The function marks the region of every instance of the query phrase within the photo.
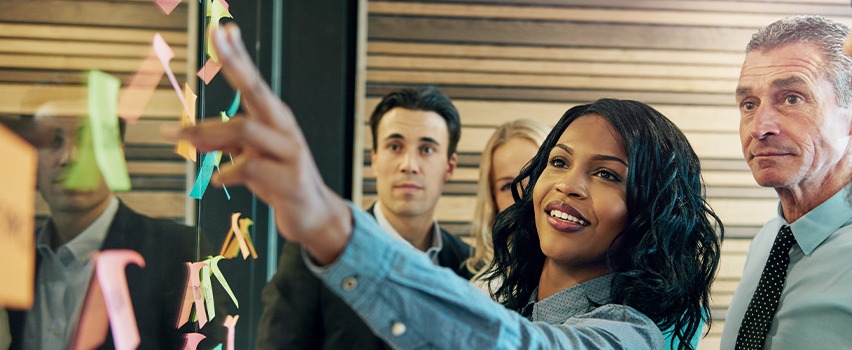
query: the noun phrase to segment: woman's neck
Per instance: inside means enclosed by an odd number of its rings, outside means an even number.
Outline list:
[[[609,269],[604,264],[596,264],[592,266],[566,266],[546,257],[542,270],[539,282],[536,300],[539,301],[559,292],[579,284],[610,273]]]

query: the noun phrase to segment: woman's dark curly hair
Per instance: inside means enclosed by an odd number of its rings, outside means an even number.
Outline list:
[[[668,119],[651,107],[637,101],[602,99],[590,104],[571,108],[561,118],[533,158],[513,181],[512,192],[516,202],[497,216],[493,225],[494,258],[485,279],[503,281],[503,285],[491,293],[507,307],[520,312],[537,286],[545,258],[542,252],[535,224],[532,194],[537,181],[548,163],[549,154],[569,124],[583,115],[596,114],[602,116],[620,133],[628,158],[629,168],[626,181],[627,224],[618,237],[619,244],[611,246],[607,254],[608,267],[614,274],[611,303],[630,306],[649,317],[663,330],[672,329],[674,337],[679,340],[681,349],[691,349],[690,340],[698,332],[702,319],[709,323],[709,291],[719,263],[721,238],[724,232],[721,222],[705,200],[699,160],[683,133]]]

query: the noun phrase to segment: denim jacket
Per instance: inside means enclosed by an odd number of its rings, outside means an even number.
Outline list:
[[[624,305],[610,304],[594,307],[589,299],[578,295],[603,286],[610,275],[575,286],[534,304],[531,320],[494,302],[475,287],[448,269],[434,266],[425,255],[405,252],[413,247],[391,239],[365,212],[350,205],[353,215],[353,233],[348,244],[337,261],[328,266],[318,267],[303,250],[303,258],[310,269],[359,314],[376,334],[397,349],[662,349],[664,345],[663,335],[653,321],[633,308]],[[599,294],[606,297],[608,290]]]

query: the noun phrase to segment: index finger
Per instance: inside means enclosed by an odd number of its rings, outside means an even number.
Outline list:
[[[290,110],[272,91],[260,75],[244,46],[239,29],[235,23],[229,23],[214,32],[214,44],[225,78],[233,88],[240,91],[251,112],[248,117],[257,120],[266,125],[284,130],[296,126],[295,121]]]

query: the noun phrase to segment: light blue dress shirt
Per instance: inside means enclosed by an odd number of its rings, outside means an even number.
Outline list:
[[[93,271],[92,255],[101,248],[119,206],[119,201],[113,196],[110,203],[102,214],[88,227],[73,239],[61,246],[54,253],[50,243],[53,226],[52,221],[48,223],[38,236],[36,249],[41,258],[41,262],[38,268],[33,309],[27,313],[23,338],[23,348],[44,350],[55,349],[67,349],[76,329],[76,325]]]
[[[765,344],[765,349],[852,349],[852,207],[846,198],[849,190],[848,186],[791,224],[785,222],[779,204],[777,217],[769,221],[755,237],[750,247],[742,278],[735,293],[726,317],[721,343],[721,349],[733,349],[743,317],[754,292],[776,236],[782,225],[790,225],[797,242],[791,249],[786,284],[780,298],[779,305]]]
[[[336,262],[324,268],[317,267],[304,253],[306,263],[326,284],[358,313],[378,336],[400,349],[663,349],[663,335],[652,320],[631,307],[613,304],[594,307],[586,296],[592,295],[598,298],[609,294],[607,276],[575,286],[536,303],[530,320],[494,302],[467,281],[454,274],[450,269],[435,267],[426,255],[412,253],[413,247],[390,238],[366,213],[350,205],[354,222],[353,233],[347,246]]]

